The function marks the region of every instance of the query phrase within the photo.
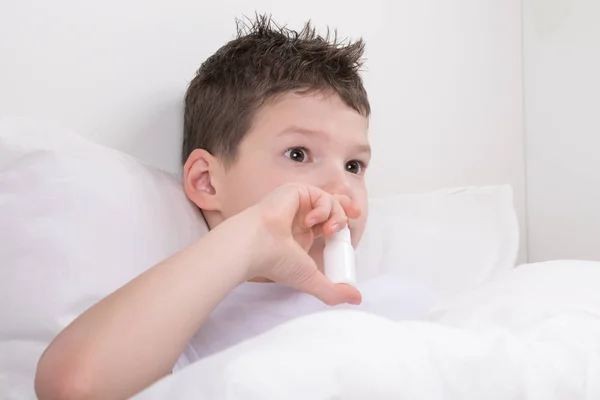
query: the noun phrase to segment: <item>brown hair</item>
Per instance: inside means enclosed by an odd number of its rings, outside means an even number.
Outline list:
[[[309,21],[299,33],[278,25],[265,15],[257,15],[255,20],[246,22],[237,21],[237,37],[223,46],[202,64],[190,84],[185,97],[184,128],[182,152],[183,164],[194,149],[201,148],[223,158],[226,163],[234,161],[239,143],[250,128],[254,114],[259,107],[281,94],[298,90],[330,90],[338,94],[346,104],[365,116],[370,116],[370,104],[359,73],[365,46],[362,39],[347,43],[339,42],[336,33],[330,41],[328,30],[326,37],[318,36]]]

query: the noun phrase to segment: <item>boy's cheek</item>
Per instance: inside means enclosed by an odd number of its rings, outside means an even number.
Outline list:
[[[361,209],[361,216],[357,219],[359,234],[356,242],[352,244],[356,247],[359,243],[363,235],[366,228],[367,223],[369,216],[370,209],[369,208],[369,204],[366,191],[365,192]]]
[[[350,221],[350,227],[352,235],[352,245],[356,248],[360,242],[365,230],[366,224],[366,214],[362,214],[358,219]]]

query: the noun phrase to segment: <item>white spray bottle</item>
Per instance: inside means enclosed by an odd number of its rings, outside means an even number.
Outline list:
[[[341,283],[350,285],[356,288],[356,276],[355,251],[351,242],[351,232],[347,226],[330,237],[325,239],[325,246],[323,254],[324,272],[325,276],[334,283]]]

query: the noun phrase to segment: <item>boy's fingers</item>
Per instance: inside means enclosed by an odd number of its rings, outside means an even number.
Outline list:
[[[335,196],[343,209],[346,215],[350,218],[357,218],[359,217],[361,213],[360,211],[355,205],[351,198],[347,196],[337,195]]]
[[[348,218],[345,212],[340,203],[337,199],[338,198],[334,196],[332,204],[332,210],[331,215],[329,219],[326,224],[327,232],[323,232],[327,235],[331,235],[339,231],[346,226],[348,222]]]
[[[322,223],[315,225],[312,227],[313,236],[314,240],[319,239],[324,236],[324,232],[323,234],[324,228],[325,223]]]
[[[348,222],[348,218],[356,218],[360,216],[360,211],[349,197],[344,195],[330,195],[320,190],[312,189],[309,194],[312,210],[303,218],[302,225],[306,228],[315,228],[317,225],[325,223],[324,228],[322,232],[327,236],[331,235],[346,226]]]
[[[311,228],[315,225],[322,223],[328,220],[331,214],[332,206],[333,201],[331,197],[327,195],[323,192],[318,192],[316,197],[311,196],[311,201],[313,208],[306,216],[304,222],[306,228]]]

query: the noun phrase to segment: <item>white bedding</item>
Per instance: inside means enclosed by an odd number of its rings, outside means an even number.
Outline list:
[[[138,395],[135,399],[241,399],[246,400],[349,399],[458,399],[462,400],[525,399],[553,400],[600,399],[600,263],[577,261],[558,261],[521,266],[491,282],[437,307],[421,322],[394,322],[377,316],[351,311],[331,311],[297,319],[235,347],[210,357],[160,381]]]

